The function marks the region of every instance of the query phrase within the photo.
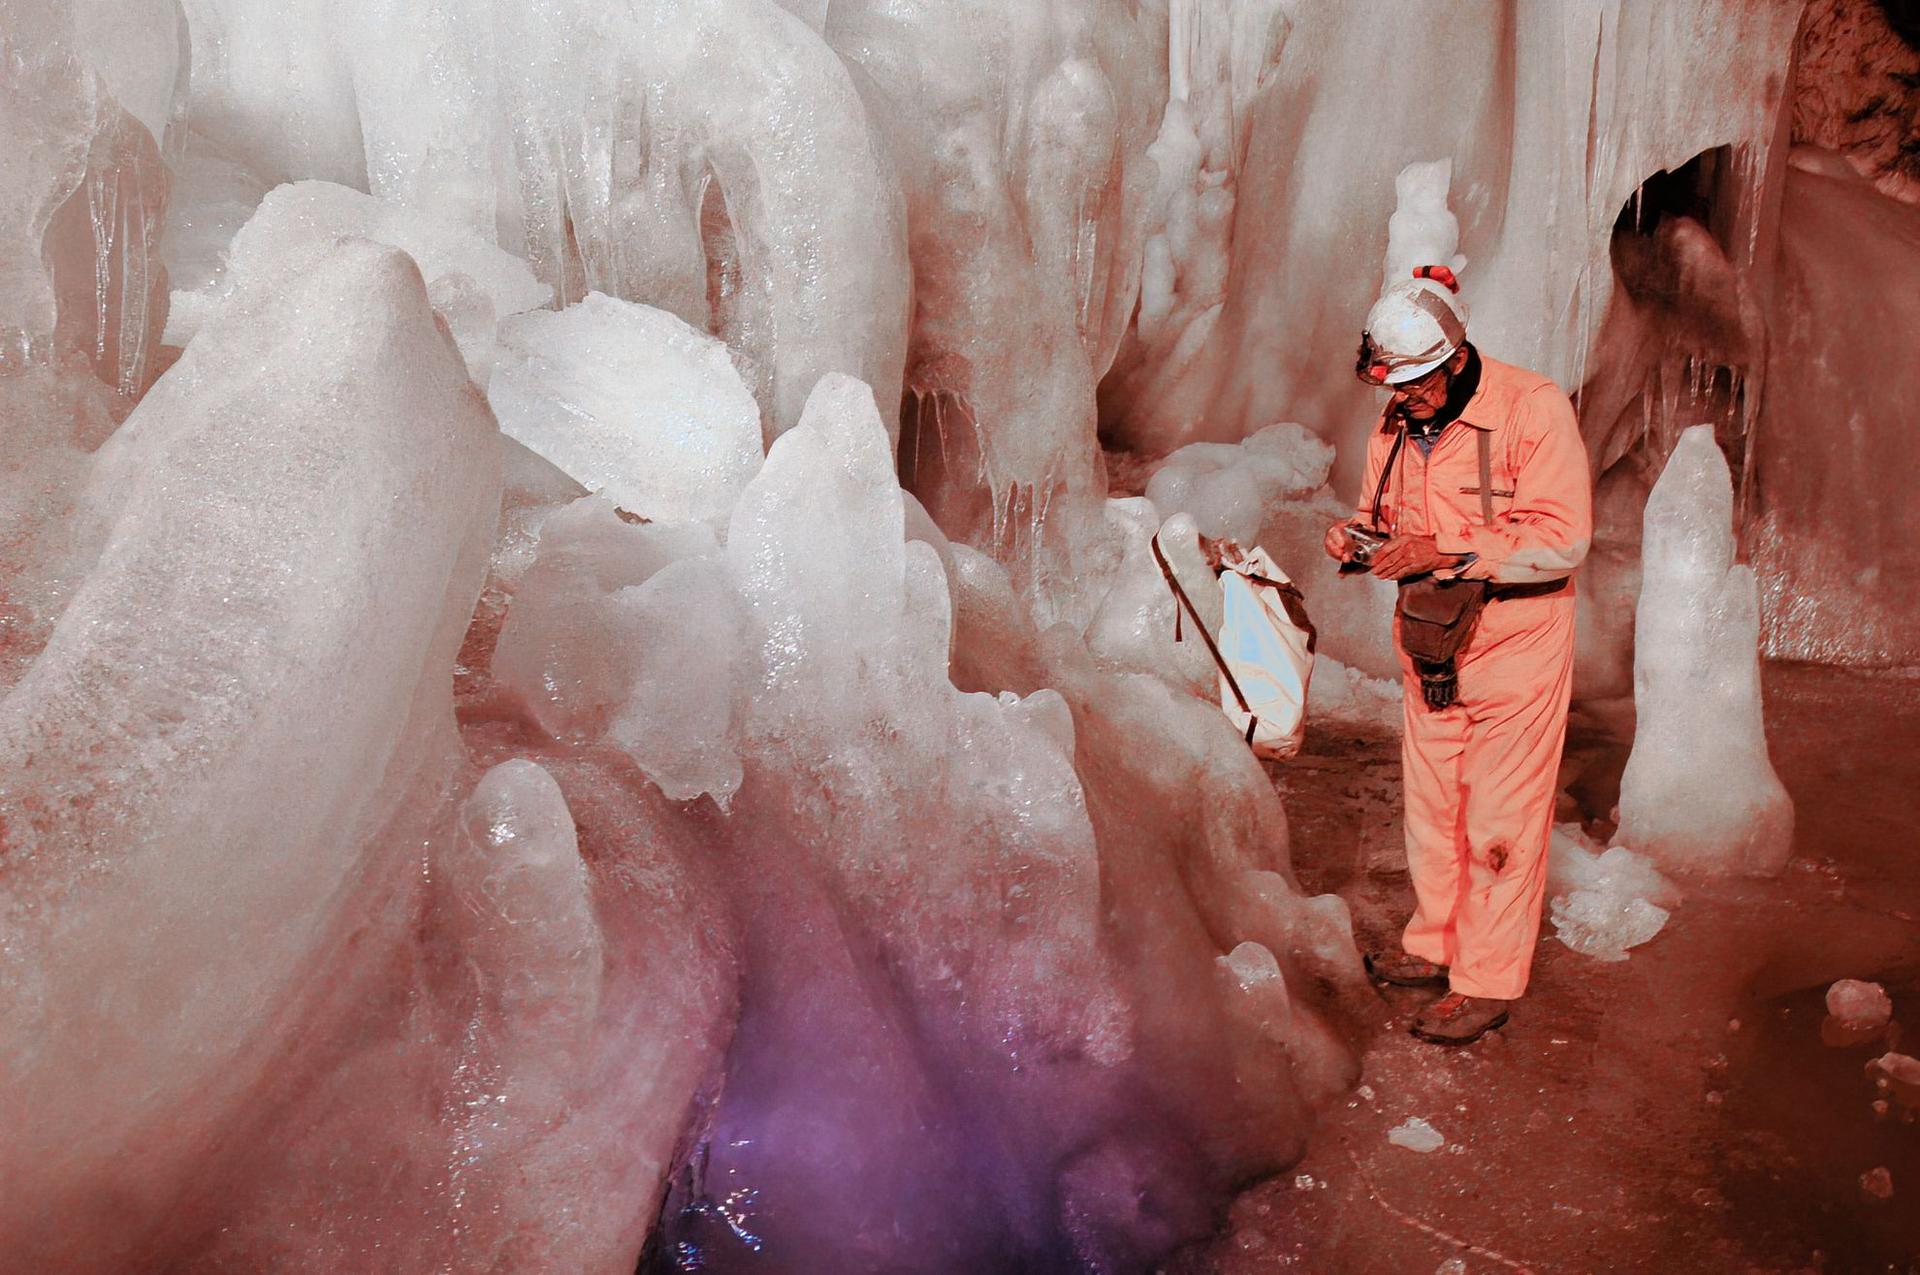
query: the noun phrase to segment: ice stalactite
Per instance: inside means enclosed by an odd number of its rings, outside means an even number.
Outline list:
[[[1290,25],[1287,6],[1275,0],[1236,5],[1217,0],[1173,0],[1169,7],[1169,92],[1159,131],[1146,153],[1157,169],[1142,268],[1139,308],[1134,328],[1102,390],[1108,423],[1123,422],[1116,438],[1155,452],[1189,438],[1207,435],[1227,440],[1247,431],[1234,422],[1215,424],[1193,419],[1153,419],[1150,403],[1202,356],[1227,294],[1239,188],[1248,140],[1251,102],[1274,71]]]
[[[1793,808],[1768,759],[1760,690],[1758,589],[1751,566],[1735,564],[1734,495],[1729,469],[1708,424],[1685,430],[1646,504],[1640,603],[1635,616],[1635,738],[1622,781],[1618,843],[1649,854],[1674,871],[1697,873],[1738,872],[1759,875],[1779,871],[1791,851]]]
[[[0,292],[7,309],[0,312],[0,367],[81,354],[117,396],[116,414],[124,414],[149,382],[150,363],[166,314],[166,285],[157,250],[170,182],[159,152],[183,70],[181,12],[171,1],[139,5],[139,12],[115,15],[99,4],[39,6],[14,0],[0,9],[0,52],[8,61],[5,113],[0,118],[0,153],[9,157],[7,204],[0,208]]]
[[[1606,255],[1614,215],[1643,178],[1716,145],[1747,145],[1762,154],[1772,141],[1794,27],[1791,6],[1678,6],[1635,0],[1545,6],[1491,0],[1462,9],[1354,5],[1292,10],[1282,58],[1252,101],[1228,279],[1206,352],[1146,396],[1114,406],[1119,437],[1180,441],[1192,421],[1231,438],[1284,416],[1310,422],[1343,445],[1338,480],[1349,483],[1360,462],[1352,443],[1368,414],[1364,390],[1330,370],[1350,366],[1357,325],[1377,291],[1380,232],[1391,208],[1394,175],[1411,161],[1451,157],[1463,252],[1475,263],[1464,292],[1475,316],[1475,338],[1491,355],[1538,369],[1571,389],[1586,380],[1585,362],[1611,291]],[[1311,307],[1288,303],[1301,294],[1316,298]]]
[[[900,198],[845,66],[806,23],[769,0],[668,0],[620,9],[582,2],[536,7],[484,0],[428,8],[364,0],[341,6],[310,1],[264,9],[230,0],[193,0],[197,132],[269,182],[313,177],[353,186],[484,234],[526,257],[566,302],[592,291],[667,308],[739,349],[770,436],[792,425],[813,382],[831,370],[862,376],[888,397],[901,380],[910,282]]]
[[[1104,489],[1096,439],[1095,385],[1111,363],[1133,309],[1150,170],[1143,153],[1158,103],[1159,21],[1107,0],[1039,7],[1013,0],[894,4],[836,0],[828,12],[827,37],[852,69],[905,191],[915,296],[900,463],[904,479],[950,536],[989,549],[1012,568],[1048,615],[1074,615],[1077,584],[1094,564]]]

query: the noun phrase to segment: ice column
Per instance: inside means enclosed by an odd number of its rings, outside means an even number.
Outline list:
[[[1732,477],[1709,425],[1686,430],[1648,500],[1644,520],[1643,577],[1636,619],[1635,696],[1638,718],[1636,737],[1623,779],[1617,843],[1641,849],[1677,871],[1767,874],[1782,868],[1790,852],[1793,822],[1792,804],[1769,763],[1762,717],[1757,586],[1750,566],[1734,564]]]

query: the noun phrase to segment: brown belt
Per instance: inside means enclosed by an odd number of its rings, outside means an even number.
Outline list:
[[[1564,577],[1556,580],[1523,584],[1494,585],[1489,589],[1488,600],[1492,601],[1553,596],[1567,589],[1570,582],[1570,577]]]

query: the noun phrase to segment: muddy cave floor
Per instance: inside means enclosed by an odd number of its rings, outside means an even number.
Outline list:
[[[1431,992],[1389,990],[1363,1052],[1361,1087],[1324,1114],[1301,1164],[1240,1194],[1221,1235],[1168,1261],[1164,1275],[1252,1275],[1255,1271],[1430,1272],[1457,1258],[1467,1271],[1920,1271],[1920,1129],[1896,1103],[1880,1117],[1864,1064],[1890,1046],[1886,1037],[1845,1047],[1822,1043],[1823,992],[1841,976],[1881,981],[1895,1001],[1893,1040],[1920,1045],[1920,836],[1913,823],[1920,778],[1920,673],[1867,674],[1779,664],[1765,670],[1766,713],[1774,765],[1797,804],[1796,857],[1775,881],[1682,881],[1687,896],[1661,934],[1622,963],[1597,962],[1564,948],[1546,923],[1531,988],[1506,1029],[1462,1050],[1421,1044],[1405,1028]],[[1399,827],[1398,739],[1332,727],[1310,732],[1303,757],[1269,769],[1289,808],[1296,872],[1309,892],[1337,892],[1350,903],[1362,946],[1390,946],[1411,902]],[[1622,724],[1576,713],[1563,776],[1587,812],[1611,811],[1625,757]],[[1447,1142],[1425,1155],[1389,1143],[1388,1131],[1412,1115],[1427,1119]],[[1891,1198],[1869,1195],[1861,1176],[1879,1167],[1891,1174]]]

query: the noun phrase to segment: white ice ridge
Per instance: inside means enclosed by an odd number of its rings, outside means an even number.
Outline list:
[[[1617,842],[1645,852],[1678,872],[1769,874],[1783,867],[1791,852],[1794,809],[1768,758],[1761,694],[1757,588],[1751,567],[1735,563],[1732,484],[1728,467],[1708,425],[1685,431],[1648,499],[1644,517],[1642,582],[1635,622],[1634,686],[1637,722],[1633,746],[1622,780]]]

